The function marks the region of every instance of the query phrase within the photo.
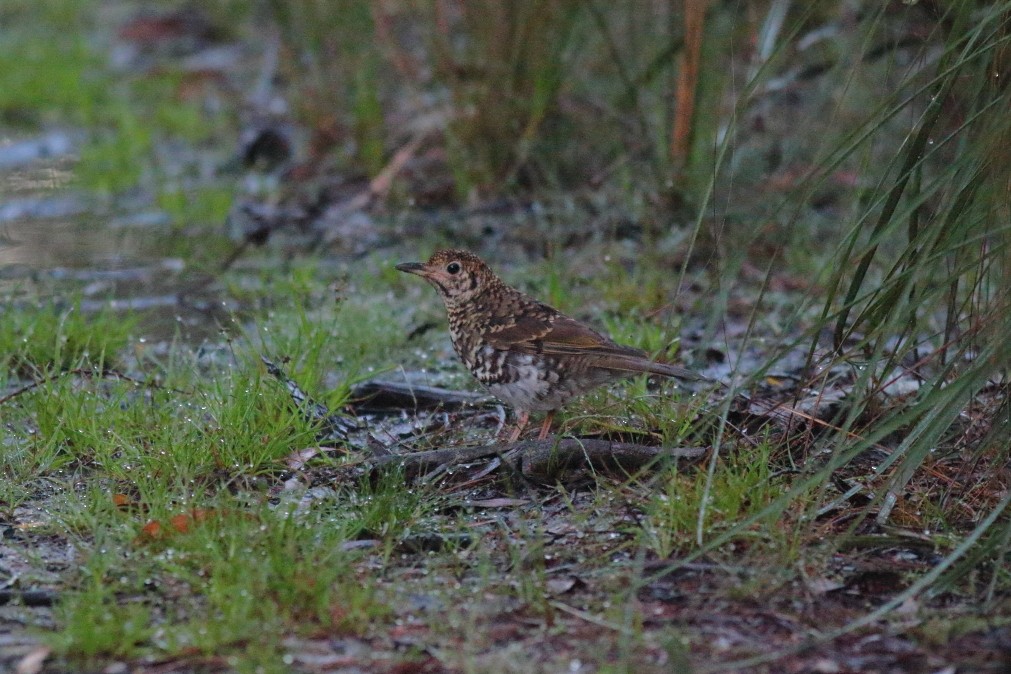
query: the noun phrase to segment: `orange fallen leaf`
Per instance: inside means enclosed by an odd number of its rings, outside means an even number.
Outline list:
[[[148,539],[152,540],[160,538],[162,535],[162,525],[156,520],[152,520],[145,524],[141,531],[140,538]]]
[[[215,510],[198,508],[194,508],[188,513],[177,515],[171,518],[170,523],[175,530],[180,533],[186,533],[190,530],[191,523],[200,523],[209,519],[215,512]]]
[[[187,514],[174,515],[170,520],[170,524],[175,531],[179,533],[187,533],[189,529],[189,524],[192,518]]]

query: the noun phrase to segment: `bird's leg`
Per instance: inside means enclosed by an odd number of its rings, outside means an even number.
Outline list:
[[[555,415],[555,410],[547,412],[538,436],[538,440],[543,440],[547,438]]]
[[[529,411],[519,411],[517,414],[516,424],[509,436],[508,441],[510,443],[516,442],[525,428],[529,420]]]

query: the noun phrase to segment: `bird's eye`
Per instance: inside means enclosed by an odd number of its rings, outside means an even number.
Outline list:
[[[458,273],[462,269],[459,263],[454,261],[447,265],[446,270],[449,274],[454,275]]]

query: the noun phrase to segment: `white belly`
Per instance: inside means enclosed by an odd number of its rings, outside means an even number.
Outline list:
[[[544,357],[527,354],[510,354],[502,365],[505,371],[505,383],[483,382],[490,393],[507,405],[517,410],[535,412],[557,410],[573,398],[596,386],[622,376],[621,374],[598,370],[578,372],[572,372],[562,382],[553,363],[545,368],[536,366],[535,361]]]

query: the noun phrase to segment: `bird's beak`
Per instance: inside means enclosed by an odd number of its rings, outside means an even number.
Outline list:
[[[402,263],[395,266],[397,270],[418,275],[425,276],[427,271],[425,263],[415,262],[410,262],[408,263]]]

